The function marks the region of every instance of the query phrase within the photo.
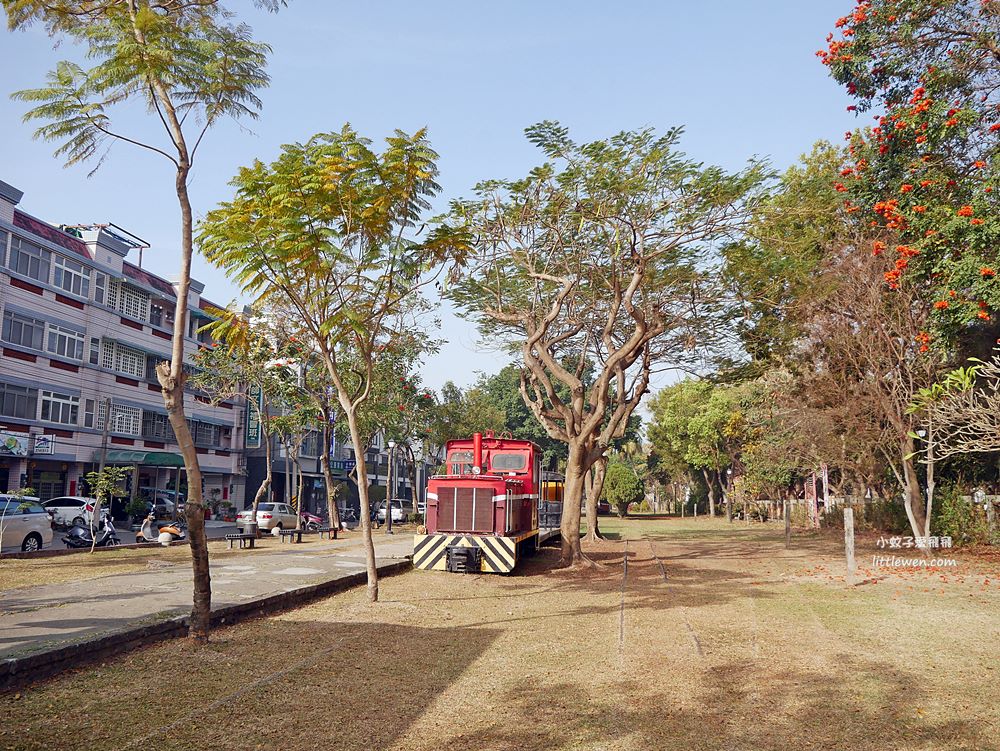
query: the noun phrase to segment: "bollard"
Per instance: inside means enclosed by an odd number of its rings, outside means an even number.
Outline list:
[[[844,521],[845,549],[848,583],[853,583],[856,570],[854,529],[853,508],[848,501],[843,509]]]

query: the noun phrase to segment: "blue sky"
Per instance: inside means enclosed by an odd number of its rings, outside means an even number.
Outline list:
[[[397,128],[409,131],[427,125],[432,143],[441,156],[442,205],[487,177],[520,177],[541,159],[522,134],[525,126],[544,119],[560,120],[578,141],[599,138],[627,128],[686,126],[681,146],[692,158],[737,169],[752,155],[768,156],[776,167],[789,166],[818,139],[840,140],[857,122],[845,109],[847,99],[814,56],[836,19],[854,6],[849,0],[759,0],[593,2],[509,1],[504,3],[294,0],[276,16],[253,10],[244,17],[274,50],[261,119],[238,126],[226,123],[209,135],[190,185],[197,216],[228,196],[227,182],[239,167],[255,158],[272,159],[280,146],[350,122],[364,134],[377,139]],[[41,30],[0,34],[0,178],[26,192],[21,208],[52,223],[114,222],[152,243],[143,266],[169,278],[177,267],[178,217],[169,162],[122,144],[114,147],[102,167],[89,179],[87,166],[65,168],[52,155],[54,145],[32,140],[33,126],[20,123],[25,106],[6,97],[13,90],[38,86],[57,60],[73,55],[72,47],[56,48]],[[475,329],[444,310],[442,334],[449,343],[425,365],[424,382],[435,388],[450,379],[464,385],[475,380],[477,371],[494,372],[506,358],[480,343]],[[194,273],[213,300],[224,304],[238,294],[221,274],[197,259]],[[131,132],[149,138],[153,123],[134,111],[123,121]]]

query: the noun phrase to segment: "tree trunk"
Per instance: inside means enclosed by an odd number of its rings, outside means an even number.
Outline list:
[[[904,507],[915,538],[926,538],[925,531],[928,521],[925,514],[923,496],[920,489],[914,459],[914,441],[908,437],[901,444],[903,458],[902,462],[904,483],[903,492]]]
[[[606,456],[602,456],[594,465],[591,471],[587,471],[585,476],[586,492],[586,511],[588,532],[584,539],[589,542],[605,539],[599,530],[598,502],[603,489],[604,480],[608,461]]]
[[[355,406],[345,396],[341,400],[341,405],[344,409],[347,419],[356,461],[355,471],[358,483],[358,488],[360,507],[361,525],[366,561],[368,598],[370,602],[377,602],[379,593],[377,569],[372,534],[368,481],[365,451],[366,447],[361,438],[355,412]]]
[[[733,500],[731,496],[731,488],[728,482],[724,483],[723,484],[721,472],[717,472],[717,476],[720,486],[723,490],[723,494],[726,505],[727,522],[732,523],[733,519],[732,508],[733,510]]]
[[[321,470],[323,474],[325,483],[329,526],[333,529],[339,529],[340,525],[339,509],[337,503],[337,487],[334,481],[330,464],[330,445],[331,434],[329,416],[324,410],[323,417],[323,440],[324,444],[320,456]]]
[[[560,528],[562,550],[559,567],[577,567],[592,566],[593,562],[583,554],[581,547],[580,522],[580,510],[583,499],[584,477],[588,469],[586,449],[578,443],[569,442],[568,447],[569,451],[567,460],[564,499]]]
[[[188,637],[197,643],[207,643],[210,629],[211,589],[208,549],[204,521],[204,507],[202,497],[202,479],[198,457],[185,416],[184,405],[184,341],[188,318],[188,299],[193,248],[193,216],[187,189],[188,166],[183,159],[175,177],[175,186],[182,216],[181,265],[176,291],[177,296],[170,363],[159,363],[156,370],[169,420],[183,458],[187,477],[187,493],[185,508],[193,570],[193,602]]]
[[[707,487],[708,492],[709,510],[710,517],[714,518],[715,514],[715,503],[714,484],[708,468],[703,468],[702,471]]]
[[[299,452],[297,447],[294,458],[295,478],[295,493],[296,527],[297,530],[301,530],[302,526],[303,502],[303,472],[299,456]]]
[[[259,504],[264,501],[270,491],[271,485],[273,481],[271,435],[262,430],[262,438],[265,448],[266,474],[264,480],[258,489],[253,500],[251,520],[256,526]]]

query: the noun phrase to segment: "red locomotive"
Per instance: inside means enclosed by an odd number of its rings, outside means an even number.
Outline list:
[[[542,477],[540,449],[530,441],[495,436],[492,432],[474,434],[472,439],[451,440],[446,445],[445,473],[429,478],[426,497],[425,534],[415,534],[413,564],[418,569],[447,571],[508,573],[513,570],[521,556],[529,554],[558,526],[563,483]]]

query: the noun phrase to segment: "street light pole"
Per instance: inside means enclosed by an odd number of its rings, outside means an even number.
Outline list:
[[[386,534],[393,534],[392,523],[392,508],[393,470],[393,452],[396,445],[394,441],[387,441],[388,452],[387,481],[385,508],[386,512]]]

